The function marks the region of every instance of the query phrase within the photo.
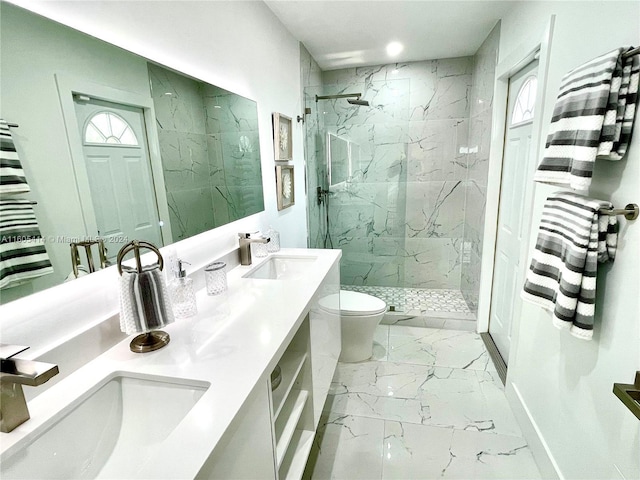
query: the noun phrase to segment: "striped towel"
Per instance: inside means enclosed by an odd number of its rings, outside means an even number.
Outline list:
[[[174,316],[163,275],[157,263],[152,265],[143,267],[141,274],[129,267],[123,266],[123,271],[120,280],[120,330],[128,335],[145,332],[160,328],[174,322]]]
[[[0,288],[11,287],[40,276],[53,273],[53,269],[45,248],[32,205],[29,200],[0,200]]]
[[[588,340],[592,338],[595,308],[597,264],[614,260],[617,240],[617,216],[599,215],[598,210],[613,208],[610,202],[591,199],[574,193],[566,192],[558,192],[547,198],[543,211],[539,233],[522,294],[522,298],[553,312],[553,324],[559,328],[568,328],[575,337]]]
[[[5,194],[13,194],[30,192],[30,188],[26,180],[13,140],[11,132],[7,124],[4,120],[0,119],[0,193]]]
[[[563,77],[552,118],[543,159],[534,176],[535,181],[565,186],[580,190],[587,190],[591,182],[593,167],[596,157],[611,160],[620,160],[625,154],[630,140],[635,114],[640,72],[640,54],[624,57],[624,49],[620,48],[592,60],[568,73]]]
[[[599,158],[610,160],[621,160],[626,153],[631,139],[637,104],[640,73],[640,53],[626,58],[619,56],[613,80],[603,124],[597,156]],[[620,78],[616,74],[621,74]]]

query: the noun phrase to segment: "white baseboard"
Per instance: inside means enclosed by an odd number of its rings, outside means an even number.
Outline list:
[[[543,479],[554,479],[565,480],[544,438],[519,391],[517,386],[507,377],[507,384],[505,388],[505,393],[515,417],[530,448]]]

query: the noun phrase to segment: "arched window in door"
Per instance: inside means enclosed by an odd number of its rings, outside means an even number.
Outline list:
[[[511,126],[528,122],[533,120],[535,103],[537,90],[537,79],[535,76],[531,76],[525,80],[517,94],[512,113],[511,122]]]
[[[86,125],[84,133],[84,140],[85,144],[102,145],[139,146],[138,140],[131,126],[120,116],[112,112],[99,112],[92,116]]]

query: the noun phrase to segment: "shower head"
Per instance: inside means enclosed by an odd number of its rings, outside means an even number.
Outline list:
[[[320,100],[335,99],[339,99],[346,98],[348,103],[353,105],[366,106],[370,106],[368,101],[362,100],[360,99],[362,95],[361,93],[355,93],[353,94],[341,94],[321,96],[317,95],[315,96],[316,104]],[[357,97],[354,99],[349,97]]]
[[[360,100],[360,98],[356,98],[358,99],[347,99],[348,104],[363,106],[370,106],[369,102],[365,100]]]

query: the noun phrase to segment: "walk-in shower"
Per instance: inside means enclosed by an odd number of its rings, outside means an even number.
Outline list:
[[[419,62],[411,64],[370,67],[323,72],[321,85],[304,88],[305,105],[311,112],[304,116],[307,177],[309,198],[309,246],[313,248],[338,248],[342,249],[341,272],[342,288],[371,294],[386,301],[392,311],[385,321],[409,325],[442,327],[445,322],[456,322],[458,328],[474,328],[475,315],[461,292],[464,282],[475,282],[479,274],[479,234],[473,223],[483,221],[478,209],[485,201],[474,199],[469,211],[474,217],[470,223],[465,216],[467,198],[479,188],[469,178],[469,161],[477,161],[477,151],[470,143],[470,113],[473,57]]]

